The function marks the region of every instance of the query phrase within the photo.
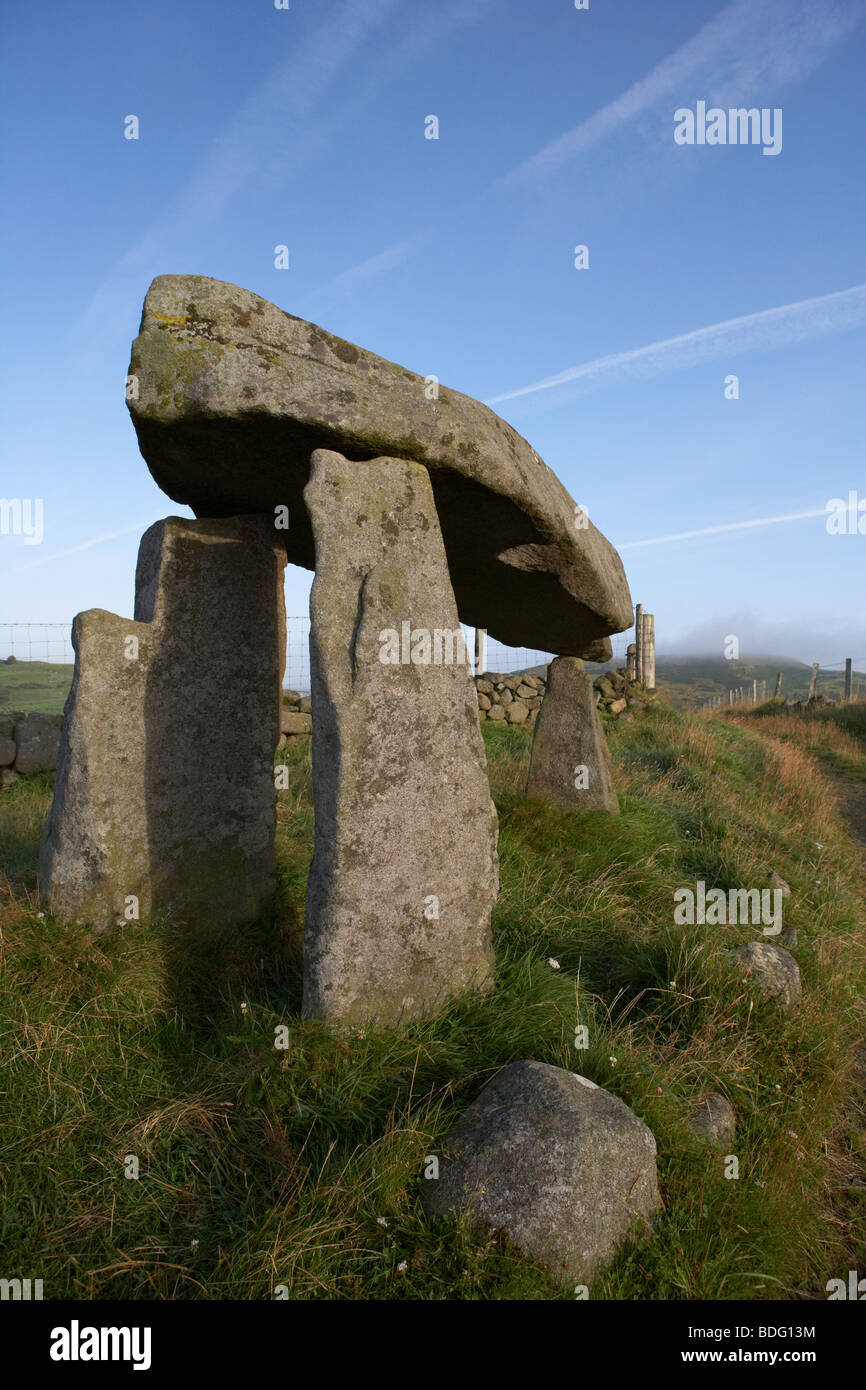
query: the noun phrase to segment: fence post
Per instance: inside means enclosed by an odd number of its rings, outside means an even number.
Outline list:
[[[627,648],[626,656],[627,664],[627,675],[629,680],[636,681],[636,658],[637,648],[636,643],[631,643]]]
[[[852,658],[847,658],[845,662],[844,691],[844,702],[847,703],[851,701],[852,689]]]
[[[643,614],[644,636],[643,649],[644,657],[644,685],[649,690],[654,690],[656,685],[655,672],[654,614]]]
[[[780,670],[777,675],[774,699],[779,699],[781,695],[783,676],[783,672]]]
[[[819,663],[813,663],[812,670],[809,693],[809,699],[815,698],[817,691],[817,686],[819,667]]]
[[[758,699],[757,686],[758,686],[757,679],[753,677],[752,688],[752,703],[756,704]]]
[[[475,631],[474,672],[476,676],[483,674],[486,669],[486,639],[487,633],[486,629],[476,627]]]
[[[637,604],[635,610],[635,653],[636,681],[643,682],[643,605]]]

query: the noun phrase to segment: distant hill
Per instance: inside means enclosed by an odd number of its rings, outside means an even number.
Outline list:
[[[727,694],[729,689],[749,685],[753,679],[767,681],[769,695],[773,695],[777,671],[783,670],[783,695],[789,698],[806,698],[812,670],[809,665],[783,657],[763,656],[737,661],[729,661],[715,655],[671,656],[659,655],[656,662],[657,686],[676,708],[691,709],[699,707],[712,695]],[[8,665],[0,659],[0,710],[14,709],[26,712],[61,713],[72,680],[73,665],[19,661]],[[843,673],[839,670],[819,672],[818,692],[824,696],[840,699],[843,691]],[[624,665],[621,658],[605,664],[586,663],[586,668],[594,674]],[[866,692],[866,673],[854,671],[854,692],[862,697]],[[546,666],[530,668],[537,674],[544,674]]]
[[[12,709],[26,712],[61,713],[72,681],[74,667],[70,664],[18,661],[8,664],[0,659],[0,710]]]
[[[656,655],[656,686],[676,708],[697,709],[714,695],[728,695],[728,690],[751,686],[752,679],[767,680],[768,698],[773,696],[778,670],[783,672],[782,695],[787,698],[802,699],[808,696],[812,666],[786,657],[760,656],[734,661],[712,654],[699,655]],[[844,685],[844,672],[839,669],[819,671],[818,692],[826,697],[841,699]],[[606,664],[586,662],[586,669],[594,675],[626,664],[619,658]],[[866,691],[866,674],[855,670],[853,678],[854,693],[862,696]],[[532,667],[534,673],[543,674],[546,667]]]

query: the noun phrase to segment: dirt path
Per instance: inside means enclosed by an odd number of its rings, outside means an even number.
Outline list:
[[[851,834],[856,843],[866,850],[866,782],[854,781],[823,765],[823,772],[834,789],[843,815],[848,823]]]

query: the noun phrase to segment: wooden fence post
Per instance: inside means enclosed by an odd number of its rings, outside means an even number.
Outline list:
[[[644,657],[644,684],[647,690],[656,689],[655,664],[654,615],[650,614],[643,614],[644,634],[643,649]]]
[[[486,629],[476,627],[475,632],[475,649],[474,672],[476,676],[483,674],[486,669],[486,639],[487,633]]]
[[[635,610],[635,663],[636,675],[635,679],[639,682],[643,682],[643,605],[637,604]]]
[[[780,699],[781,695],[783,676],[783,671],[778,671],[774,699]]]
[[[817,686],[819,667],[819,663],[813,663],[812,670],[809,693],[809,699],[815,698],[817,691]]]
[[[844,700],[846,704],[851,701],[852,691],[852,658],[847,658],[845,662],[844,689]]]

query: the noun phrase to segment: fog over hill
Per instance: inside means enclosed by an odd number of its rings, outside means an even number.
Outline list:
[[[751,685],[752,680],[767,681],[768,696],[773,696],[778,672],[783,672],[782,695],[787,698],[802,699],[808,695],[811,673],[811,665],[785,656],[771,655],[752,655],[733,661],[714,653],[688,654],[656,654],[656,687],[678,708],[697,708],[713,696]],[[844,671],[842,667],[826,668],[819,669],[818,692],[825,697],[839,699],[843,692]],[[863,697],[866,693],[866,671],[855,668],[853,675],[853,695]],[[584,663],[593,674],[623,666],[621,657],[606,663]],[[539,666],[531,668],[534,673],[543,674],[546,668]]]

